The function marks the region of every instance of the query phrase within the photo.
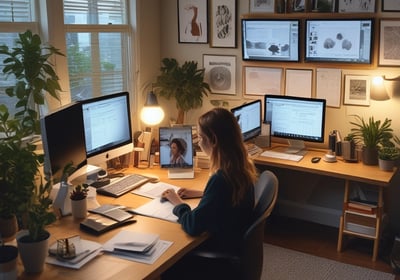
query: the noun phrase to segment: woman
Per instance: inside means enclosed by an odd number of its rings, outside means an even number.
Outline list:
[[[198,123],[199,147],[210,157],[212,174],[203,192],[183,188],[176,192],[171,189],[164,192],[161,197],[168,200],[174,205],[173,213],[178,216],[178,220],[184,231],[193,236],[199,235],[205,232],[209,233],[209,238],[202,246],[220,251],[238,250],[238,245],[245,231],[252,221],[251,217],[254,204],[254,185],[257,175],[256,169],[252,161],[248,158],[246,149],[242,140],[241,132],[236,119],[230,111],[222,108],[216,108],[200,116]],[[196,262],[191,262],[187,259],[170,271],[175,279],[181,275],[186,275],[179,269],[194,271],[200,264]],[[202,196],[198,206],[193,209],[181,199],[195,197]],[[208,270],[204,268],[200,271]]]
[[[175,139],[172,139],[170,144],[171,154],[170,162],[171,166],[176,167],[183,167],[187,166],[187,164],[183,156],[186,152],[186,148],[183,142],[185,140],[181,139],[173,138]]]

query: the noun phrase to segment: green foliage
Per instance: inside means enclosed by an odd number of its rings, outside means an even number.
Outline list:
[[[178,63],[176,59],[170,58],[164,58],[162,61],[163,65],[161,68],[161,73],[157,78],[154,88],[155,92],[167,99],[175,98],[176,102],[176,107],[180,110],[186,112],[192,109],[198,108],[202,106],[202,101],[203,95],[208,96],[208,94],[211,90],[208,84],[204,82],[204,77],[205,69],[198,69],[198,63],[194,61],[186,61],[181,67]]]
[[[87,188],[90,187],[86,184],[78,184],[80,185],[76,185],[70,195],[70,199],[73,200],[81,200],[87,197],[89,189]]]
[[[385,146],[381,147],[378,151],[378,157],[383,160],[395,160],[399,158],[400,156],[400,152],[399,148],[398,148],[393,145],[394,146]]]
[[[390,142],[393,137],[393,130],[391,127],[391,119],[385,118],[384,123],[379,120],[375,120],[374,117],[370,117],[368,121],[366,121],[361,117],[357,115],[353,115],[357,121],[353,121],[349,122],[356,127],[351,128],[351,135],[356,142],[362,144],[367,147],[378,148],[388,142]]]

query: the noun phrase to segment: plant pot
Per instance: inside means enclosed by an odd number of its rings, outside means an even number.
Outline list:
[[[48,242],[50,235],[47,231],[46,239],[34,242],[27,240],[28,234],[28,230],[24,230],[17,233],[17,237],[16,237],[18,249],[26,274],[30,274],[39,273],[43,271],[45,260],[48,253]]]
[[[85,198],[86,199],[76,200],[72,200],[71,198],[71,206],[72,216],[77,219],[81,219],[86,218],[87,214],[87,199]]]
[[[15,280],[17,279],[17,263],[18,251],[17,247],[9,245],[3,245],[5,246],[0,246],[0,279]]]
[[[393,169],[395,166],[395,161],[393,160],[387,160],[379,159],[378,161],[379,167],[381,170],[388,171],[393,171]]]
[[[362,159],[364,164],[367,165],[378,165],[378,152],[377,148],[373,147],[365,147],[363,148]]]
[[[2,237],[3,241],[3,242],[7,242],[13,240],[15,237],[18,230],[18,226],[16,217],[14,214],[12,217],[6,218],[0,217],[0,236]]]

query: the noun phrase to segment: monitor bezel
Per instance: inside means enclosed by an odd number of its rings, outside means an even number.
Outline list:
[[[289,139],[298,140],[306,142],[324,143],[325,141],[325,129],[326,123],[325,125],[326,117],[326,99],[315,98],[309,97],[302,97],[283,95],[273,95],[268,94],[264,95],[264,117],[263,119],[264,123],[268,123],[271,124],[271,123],[267,118],[267,100],[270,98],[290,100],[305,101],[310,102],[310,101],[314,102],[318,102],[323,104],[322,118],[321,125],[321,136],[316,139],[310,139],[305,137],[301,137],[295,136],[297,137],[285,136],[280,135],[278,136],[273,134],[272,127],[272,125],[270,133],[271,133],[271,137],[275,137],[285,139]]]
[[[300,53],[300,41],[301,23],[300,19],[295,18],[291,19],[277,19],[257,18],[242,18],[241,21],[241,28],[242,60],[245,61],[261,61],[278,62],[282,61],[283,62],[299,62],[301,54]],[[265,58],[257,57],[253,57],[249,58],[245,57],[246,32],[244,32],[244,24],[247,22],[251,22],[249,21],[270,22],[295,22],[298,24],[297,45],[297,58],[295,59],[287,59],[280,57],[275,58],[277,59],[273,59],[269,57]]]
[[[231,108],[231,112],[235,115],[235,111],[239,111],[246,107],[249,107],[255,104],[259,104],[260,113],[259,120],[259,126],[247,132],[240,131],[242,132],[243,141],[246,142],[251,140],[255,138],[260,135],[261,135],[262,125],[262,103],[260,99],[258,99],[253,101],[242,104],[242,105]]]
[[[307,62],[320,63],[318,62],[327,63],[353,64],[365,65],[369,65],[373,63],[374,44],[375,22],[373,18],[311,18],[305,19],[304,26],[304,61]],[[314,58],[309,56],[308,51],[308,26],[310,22],[317,22],[315,21],[332,22],[343,22],[350,21],[354,22],[369,21],[371,22],[371,32],[369,48],[369,56],[368,61],[363,61],[359,59],[357,60],[353,60],[341,58],[336,58],[322,57]]]

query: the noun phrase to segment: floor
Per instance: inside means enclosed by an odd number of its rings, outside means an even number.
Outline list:
[[[334,260],[346,263],[386,272],[393,273],[393,270],[388,261],[387,249],[385,250],[384,242],[381,242],[379,256],[376,262],[372,262],[372,241],[358,238],[347,239],[347,243],[344,249],[341,253],[337,252],[337,247],[338,229],[331,227],[313,223],[290,218],[271,216],[267,222],[264,241],[271,244]],[[396,274],[395,280],[400,280],[400,274]]]

